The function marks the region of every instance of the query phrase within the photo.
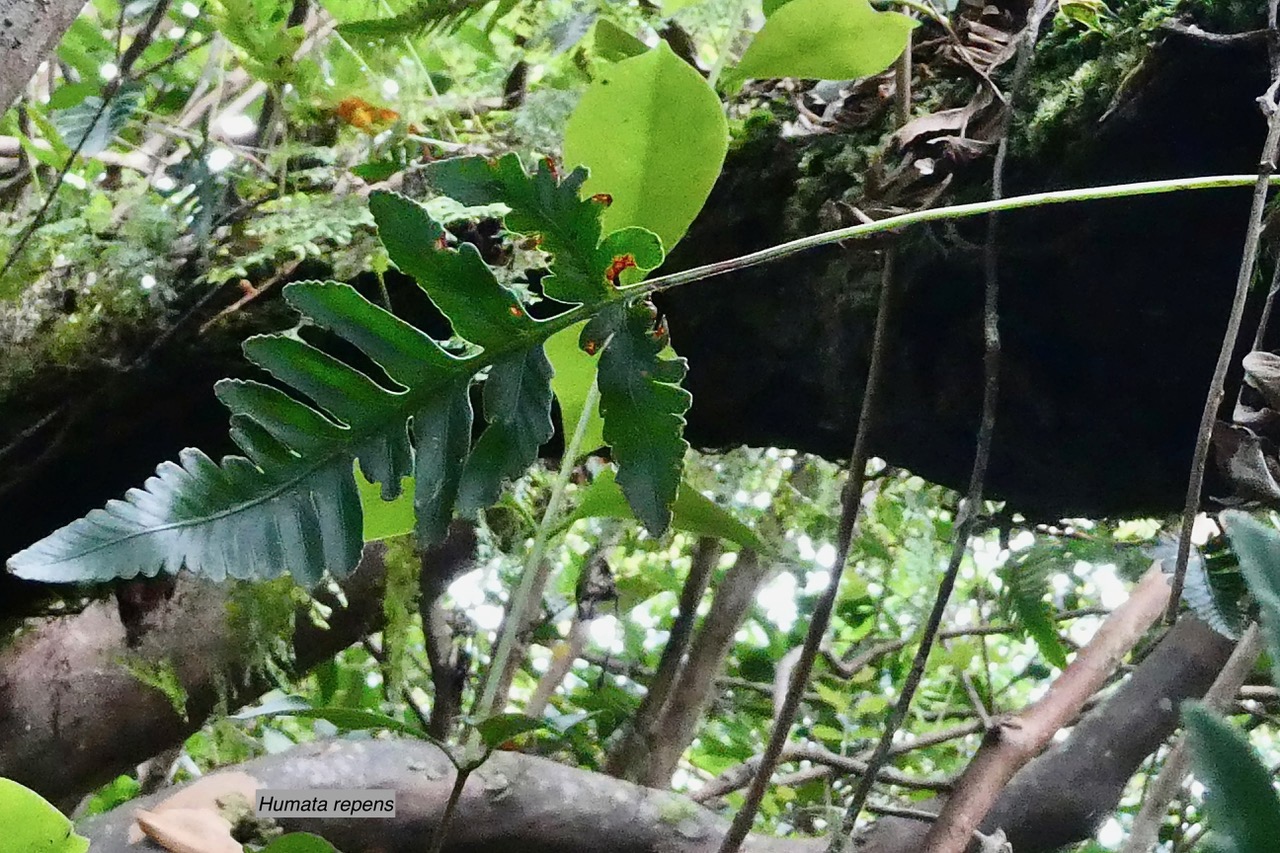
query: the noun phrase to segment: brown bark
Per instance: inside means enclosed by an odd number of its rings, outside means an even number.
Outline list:
[[[74,20],[85,3],[78,0],[0,0],[0,112],[7,110],[34,74],[41,62],[49,58],[61,37]]]
[[[638,780],[655,734],[657,725],[684,662],[685,653],[692,638],[697,616],[697,609],[707,589],[721,553],[719,542],[711,538],[702,538],[691,556],[690,571],[682,587],[676,616],[674,620],[658,666],[647,686],[647,691],[624,737],[609,754],[606,770],[609,774],[632,781]]]
[[[974,833],[1013,775],[1047,747],[1055,735],[1073,720],[1088,699],[1103,686],[1123,659],[1160,616],[1170,598],[1169,580],[1158,563],[1149,570],[1128,600],[1110,615],[1092,639],[1050,687],[1044,697],[1017,714],[997,720],[931,828],[924,846],[927,853],[963,853],[972,841]]]
[[[690,647],[689,654],[654,730],[662,735],[652,741],[640,779],[646,784],[656,787],[667,787],[682,755],[693,739],[703,715],[716,693],[716,681],[732,648],[734,636],[754,604],[756,592],[773,568],[753,551],[745,550],[738,554],[738,561],[726,574],[716,590],[709,610]]]
[[[70,807],[81,795],[180,741],[199,728],[217,708],[220,690],[229,690],[228,704],[233,707],[255,700],[268,685],[245,674],[259,653],[245,644],[243,633],[226,618],[232,587],[201,582],[183,574],[171,599],[149,614],[140,643],[131,649],[126,646],[126,630],[112,601],[95,602],[78,614],[42,620],[0,651],[0,777],[8,777],[37,790],[52,801]],[[334,609],[327,630],[316,627],[305,613],[298,613],[294,638],[294,665],[301,673],[381,626],[384,580],[383,547],[369,544],[359,568],[343,585],[348,607],[323,594],[319,599]],[[188,695],[184,718],[160,691],[144,684],[125,667],[125,661],[171,665]],[[444,574],[469,563],[471,549],[448,540],[436,553],[435,568]]]
[[[726,825],[721,818],[674,793],[654,790],[529,755],[500,751],[474,773],[465,786],[445,849],[449,853],[597,853],[706,853],[714,849]],[[285,754],[250,761],[237,767],[257,779],[261,788],[290,789],[337,787],[348,789],[394,789],[397,793],[397,815],[395,819],[280,820],[286,830],[317,832],[347,852],[420,853],[439,820],[455,774],[437,747],[425,743],[391,739],[367,741],[329,741],[305,745]],[[126,835],[134,809],[151,807],[172,791],[130,803],[106,815],[83,822],[79,830],[91,840],[93,853],[136,853],[138,848],[127,846]],[[808,853],[822,849],[821,840],[755,838],[744,848],[749,853]]]

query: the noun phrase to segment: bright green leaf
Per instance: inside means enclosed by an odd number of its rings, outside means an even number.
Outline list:
[[[580,335],[587,322],[583,321],[551,336],[545,345],[545,352],[554,370],[551,384],[560,408],[563,435],[572,436],[582,415],[591,387],[595,383],[598,358],[583,351],[579,345]],[[589,453],[604,445],[603,422],[597,408],[592,408],[579,447],[581,453]]]
[[[734,73],[736,79],[789,77],[839,80],[871,76],[888,68],[907,47],[912,29],[918,24],[913,18],[896,12],[878,12],[865,0],[791,0],[774,11],[748,47]]]
[[[755,532],[686,483],[681,485],[672,508],[672,527],[700,536],[713,536],[758,551],[766,550],[766,545]],[[584,518],[613,518],[630,519],[636,517],[616,481],[613,470],[605,469],[595,479],[582,493],[576,510],[566,521],[566,526]]]
[[[584,94],[566,126],[563,150],[566,164],[585,165],[591,171],[584,190],[588,193],[608,193],[613,201],[602,217],[605,231],[635,225],[658,234],[667,252],[678,242],[703,205],[720,172],[728,144],[727,124],[718,97],[699,73],[677,57],[664,41],[655,48],[611,66]]]
[[[595,52],[602,59],[609,62],[616,62],[644,54],[649,48],[645,43],[607,18],[600,18],[595,25],[594,40]]]
[[[1280,837],[1280,803],[1272,787],[1269,774],[1257,754],[1238,730],[1198,703],[1187,702],[1183,707],[1183,719],[1188,728],[1195,776],[1206,787],[1205,804],[1211,829],[1219,835],[1229,839],[1237,853],[1274,853],[1276,842]]]
[[[364,518],[363,537],[365,542],[378,541],[407,533],[414,529],[415,519],[412,497],[414,478],[406,478],[402,483],[402,493],[395,500],[387,501],[382,498],[380,487],[360,475],[356,479]]]
[[[72,822],[37,793],[11,780],[0,778],[0,825],[4,831],[4,849],[29,853],[84,853],[89,847],[88,839],[75,834]]]

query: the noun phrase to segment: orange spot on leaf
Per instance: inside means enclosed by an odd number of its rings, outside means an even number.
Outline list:
[[[590,356],[595,355],[599,348],[599,342],[594,340],[587,340],[582,347],[583,351]]]
[[[605,275],[606,280],[613,286],[617,286],[619,277],[626,269],[632,268],[636,268],[637,264],[633,255],[628,254],[615,257]]]
[[[517,306],[511,305],[508,310],[512,317],[519,318],[525,316],[523,311]]]
[[[613,201],[611,194],[605,193],[598,193],[591,196],[591,201],[600,204],[605,207],[607,207],[611,205]]]

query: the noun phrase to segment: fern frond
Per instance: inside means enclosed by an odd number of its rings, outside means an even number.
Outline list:
[[[474,345],[464,356],[451,355],[425,333],[337,282],[297,282],[284,287],[283,298],[306,318],[355,346],[390,378],[385,386],[355,367],[289,334],[261,335],[245,342],[245,355],[289,390],[255,381],[222,380],[214,390],[231,412],[231,436],[244,454],[215,463],[197,450],[183,451],[180,465],[165,463],[145,485],[10,558],[8,568],[22,577],[47,581],[84,581],[188,569],[210,577],[271,578],[287,570],[301,583],[314,584],[326,570],[339,577],[352,571],[360,555],[362,523],[353,463],[392,500],[406,476],[415,475],[416,530],[423,543],[439,540],[455,511],[470,513],[495,501],[504,482],[522,474],[552,433],[550,369],[542,345],[553,334],[595,314],[633,317],[608,329],[618,351],[609,363],[609,382],[633,398],[629,407],[604,401],[623,411],[605,422],[617,437],[619,480],[640,516],[656,534],[666,527],[685,445],[680,434],[688,395],[676,386],[684,371],[682,361],[652,361],[661,346],[651,329],[637,323],[626,292],[616,286],[616,269],[634,266],[649,269],[662,261],[661,245],[651,232],[632,228],[601,238],[599,202],[578,197],[583,171],[558,180],[547,164],[528,176],[513,154],[494,162],[474,159],[443,168],[475,177],[488,201],[504,201],[519,226],[550,234],[563,295],[576,297],[580,305],[548,320],[534,320],[514,293],[501,285],[473,245],[445,248],[443,228],[418,203],[394,193],[376,193],[370,208],[392,263],[419,283],[459,336]],[[470,388],[484,370],[484,429],[473,449]],[[641,418],[641,427],[619,425],[619,417]],[[645,414],[635,408],[645,401],[662,411]]]

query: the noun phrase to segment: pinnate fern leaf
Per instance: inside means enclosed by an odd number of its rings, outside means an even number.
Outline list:
[[[210,578],[271,578],[288,570],[301,584],[314,585],[326,571],[340,578],[355,568],[362,546],[362,518],[353,464],[391,500],[399,494],[403,477],[414,475],[417,531],[424,543],[440,540],[454,512],[473,512],[496,500],[504,482],[523,473],[551,433],[551,368],[542,349],[547,337],[586,318],[597,317],[584,331],[601,336],[585,344],[604,349],[600,377],[606,432],[619,463],[618,480],[641,520],[656,534],[668,525],[685,445],[681,432],[690,397],[677,385],[685,373],[684,361],[664,359],[665,333],[647,302],[637,306],[617,281],[620,270],[654,268],[663,260],[660,242],[651,232],[633,228],[601,236],[602,199],[580,199],[581,171],[560,180],[546,164],[529,176],[514,156],[492,162],[474,159],[439,167],[438,174],[465,203],[501,201],[511,209],[511,228],[539,235],[552,255],[555,298],[578,305],[548,320],[534,320],[516,294],[501,285],[473,245],[447,248],[443,229],[417,202],[389,192],[372,195],[371,210],[392,263],[416,280],[471,348],[454,356],[422,331],[364,298],[350,286],[333,282],[297,282],[284,287],[283,298],[309,321],[355,346],[386,374],[377,378],[289,333],[257,336],[245,342],[245,356],[271,374],[278,384],[224,379],[214,389],[231,413],[231,436],[243,453],[216,463],[198,450],[183,450],[179,464],[163,463],[144,486],[50,535],[7,561],[11,572],[43,581],[89,581],[187,569]],[[474,446],[470,388],[487,371],[483,396],[486,426]]]

